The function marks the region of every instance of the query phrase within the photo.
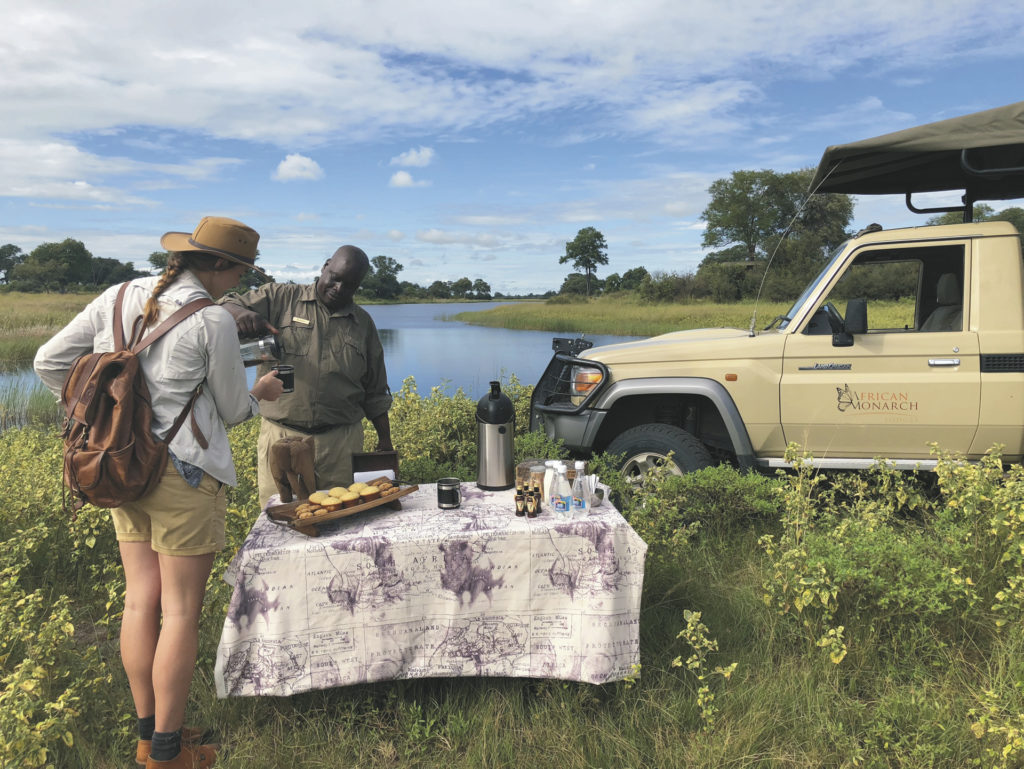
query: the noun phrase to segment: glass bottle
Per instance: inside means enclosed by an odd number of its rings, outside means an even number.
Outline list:
[[[580,517],[586,515],[589,509],[589,502],[587,489],[587,485],[585,479],[585,463],[582,461],[575,461],[575,476],[572,487],[572,517]]]

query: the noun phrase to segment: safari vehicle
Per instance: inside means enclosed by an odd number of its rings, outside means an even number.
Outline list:
[[[972,223],[974,202],[1024,197],[1024,102],[826,149],[810,190],[859,194],[905,194],[908,207],[918,213],[963,211],[964,224],[885,230],[873,224],[840,246],[787,312],[760,331],[723,328],[679,331],[640,341],[592,348],[583,340],[555,339],[555,355],[533,391],[531,424],[579,455],[606,452],[624,456],[623,472],[632,476],[671,457],[677,471],[690,471],[724,460],[743,468],[784,467],[787,443],[795,442],[811,453],[817,466],[839,469],[862,469],[883,455],[902,469],[932,469],[931,443],[976,460],[995,444],[1002,444],[1004,461],[1018,462],[1024,454],[1024,271],[1020,233],[1007,222]],[[915,208],[913,194],[941,190],[963,190],[962,207]],[[914,297],[913,302],[889,302],[885,315],[879,311],[888,296]],[[892,322],[893,306],[902,315]]]

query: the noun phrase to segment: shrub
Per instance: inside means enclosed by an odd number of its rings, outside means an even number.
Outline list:
[[[936,471],[937,493],[929,494],[920,478],[896,471],[880,459],[867,474],[816,474],[792,446],[787,456],[796,466],[782,491],[781,534],[764,536],[761,541],[770,563],[764,598],[782,614],[797,619],[819,646],[828,648],[835,663],[845,656],[852,628],[862,641],[880,642],[892,651],[894,642],[912,639],[926,649],[946,642],[935,640],[966,633],[981,644],[983,634],[1024,616],[1024,597],[1020,592],[1024,559],[1024,476],[1019,465],[1004,473],[998,450],[992,450],[978,464],[967,464],[941,451]]]

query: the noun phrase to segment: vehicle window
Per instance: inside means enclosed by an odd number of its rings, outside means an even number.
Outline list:
[[[869,250],[859,255],[830,291],[805,333],[829,333],[827,304],[831,304],[834,312],[845,313],[847,302],[852,299],[864,299],[867,303],[868,333],[896,333],[962,330],[961,312],[963,302],[964,248],[961,244],[928,247]]]
[[[856,298],[863,298],[868,300],[868,332],[895,331],[910,331],[916,328],[918,288],[921,282],[922,264],[919,260],[899,261],[867,261],[853,264],[836,285],[828,299],[843,313],[847,301]]]

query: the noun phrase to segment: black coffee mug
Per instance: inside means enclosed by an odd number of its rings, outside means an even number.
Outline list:
[[[294,366],[286,364],[279,364],[271,367],[278,372],[278,378],[282,381],[283,387],[283,392],[288,393],[294,392]]]
[[[459,507],[461,503],[461,481],[457,478],[443,478],[437,481],[437,489],[438,507],[444,509],[451,509]]]

